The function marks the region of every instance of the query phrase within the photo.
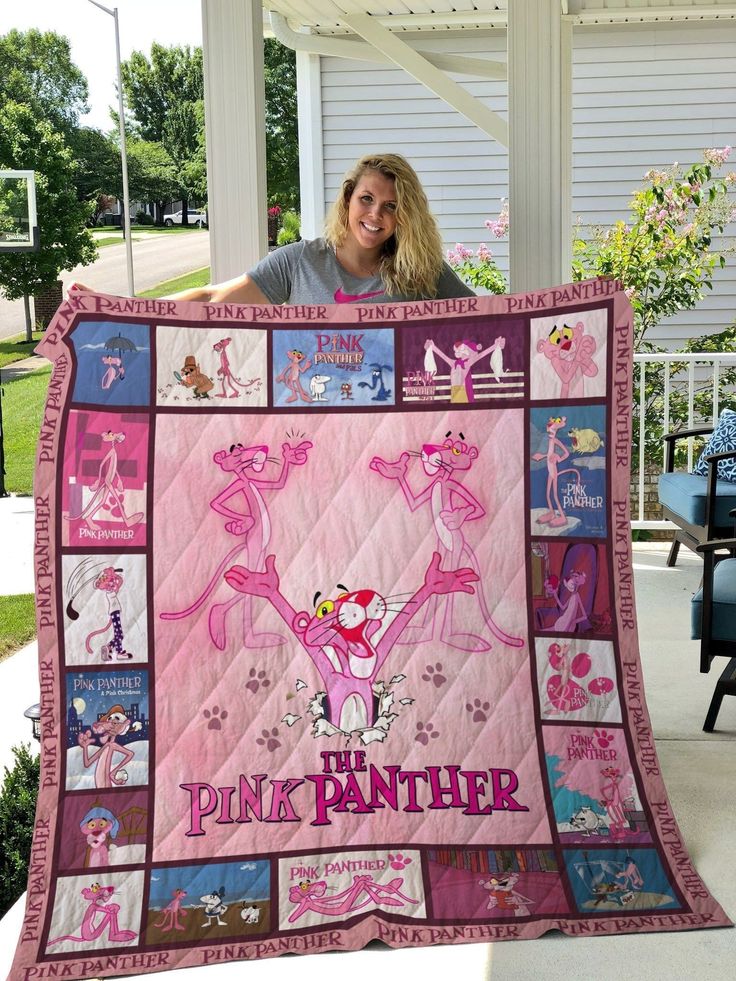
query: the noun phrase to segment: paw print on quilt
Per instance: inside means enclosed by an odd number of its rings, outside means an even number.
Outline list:
[[[692,472],[706,477],[709,469],[705,458],[711,454],[732,451],[736,451],[736,411],[729,409],[724,409],[721,413],[717,424]],[[736,483],[736,457],[718,462],[717,475],[719,479]]]

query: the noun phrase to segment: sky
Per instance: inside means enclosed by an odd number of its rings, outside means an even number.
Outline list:
[[[12,29],[27,30],[31,28],[54,31],[70,38],[72,59],[88,78],[90,112],[80,119],[81,124],[109,131],[113,126],[108,107],[117,106],[114,19],[85,0],[0,0],[0,36]],[[188,44],[192,46],[202,44],[201,0],[100,0],[109,9],[118,8],[120,31],[121,57],[126,60],[135,49],[148,54],[153,40],[165,45]]]

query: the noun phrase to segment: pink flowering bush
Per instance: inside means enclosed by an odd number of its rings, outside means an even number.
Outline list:
[[[577,280],[603,275],[613,277],[622,283],[634,309],[636,349],[654,350],[645,339],[647,330],[681,310],[692,309],[711,287],[715,268],[724,266],[729,249],[714,247],[713,239],[736,217],[736,209],[728,191],[736,181],[736,173],[720,178],[715,173],[728,159],[732,148],[704,150],[704,163],[694,165],[683,172],[676,163],[666,170],[650,170],[644,175],[645,185],[635,192],[628,221],[619,220],[612,228],[592,228],[585,238],[579,225],[574,240],[573,276]]]
[[[496,263],[491,250],[486,243],[481,242],[475,252],[460,243],[446,253],[448,262],[462,279],[475,288],[483,288],[494,294],[502,294],[508,292],[508,284],[506,278]],[[502,238],[509,230],[509,214],[508,203],[504,201],[498,219],[487,219],[484,226],[497,238]]]
[[[704,150],[704,162],[682,171],[676,163],[666,170],[651,170],[644,175],[645,185],[635,192],[628,221],[619,221],[610,229],[594,228],[587,239],[578,232],[574,242],[573,272],[576,280],[598,275],[612,276],[621,282],[632,303],[635,320],[635,348],[646,353],[660,349],[645,338],[648,330],[677,312],[694,308],[712,286],[714,271],[725,264],[730,248],[715,246],[714,240],[736,216],[736,210],[729,192],[736,181],[736,173],[720,178],[716,173],[727,161],[732,148]],[[647,464],[661,465],[665,388],[665,370],[662,364],[647,365],[644,399],[644,416],[647,420],[645,454]],[[669,431],[687,428],[690,410],[686,373],[687,363],[670,363]],[[720,333],[688,340],[682,349],[689,353],[736,350],[736,329],[733,324]],[[696,382],[694,397],[694,419],[710,420],[712,412],[712,382]],[[634,379],[634,426],[632,468],[638,468],[639,446],[638,423],[641,376],[636,371]],[[733,387],[736,382],[736,370],[722,369],[719,377],[721,405],[733,404]]]

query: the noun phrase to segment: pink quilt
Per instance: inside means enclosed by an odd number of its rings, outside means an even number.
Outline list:
[[[36,569],[42,705],[42,777],[25,916],[12,979],[101,977],[364,945],[373,938],[395,947],[537,937],[553,927],[569,934],[680,930],[729,923],[695,872],[679,834],[660,775],[642,685],[633,590],[629,519],[632,341],[631,306],[613,282],[593,281],[524,295],[387,305],[261,307],[76,295],[61,307],[38,350],[55,364],[39,441],[36,483]]]

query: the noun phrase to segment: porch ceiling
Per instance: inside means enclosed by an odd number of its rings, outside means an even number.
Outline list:
[[[508,0],[362,0],[263,0],[264,11],[273,10],[282,15],[292,29],[307,28],[313,33],[327,35],[343,35],[352,33],[343,20],[346,15],[367,14],[393,33],[474,30],[507,27]],[[736,0],[559,0],[562,11],[575,25],[718,19],[736,19]]]

